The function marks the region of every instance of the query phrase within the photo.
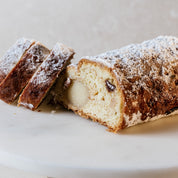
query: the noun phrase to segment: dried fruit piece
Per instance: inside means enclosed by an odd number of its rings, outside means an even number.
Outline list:
[[[105,80],[105,84],[108,91],[109,92],[113,92],[116,88],[116,86],[112,84],[109,80]]]

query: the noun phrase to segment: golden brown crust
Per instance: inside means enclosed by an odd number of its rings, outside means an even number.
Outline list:
[[[27,50],[23,56],[16,65],[10,72],[3,81],[0,85],[0,99],[9,104],[13,102],[20,93],[22,90],[26,85],[38,67],[43,61],[45,57],[49,54],[49,50],[41,44],[38,42],[34,44],[33,44],[29,50]]]
[[[123,125],[121,124],[114,128],[109,126],[108,125],[106,122],[104,122],[100,119],[93,116],[89,114],[84,113],[83,111],[76,108],[77,107],[72,107],[71,105],[67,105],[62,101],[60,101],[61,106],[62,105],[69,110],[71,110],[76,114],[86,119],[91,119],[92,121],[100,123],[100,124],[108,127],[108,131],[116,133],[119,132],[117,131],[123,128]]]
[[[112,128],[114,127],[107,126],[109,125],[105,122],[103,122],[99,119],[91,115],[85,113],[81,111],[71,107],[66,106],[65,104],[61,103],[62,104],[67,108],[70,110],[74,111],[75,113],[82,117],[86,119],[91,119],[92,121],[100,123],[100,124],[108,127],[108,131],[115,133],[116,133],[120,130],[126,128],[126,125],[125,127],[124,123],[119,126]],[[171,116],[172,115],[178,114],[178,111],[174,111],[169,114],[167,115],[159,115],[152,119],[154,119],[154,120],[162,118]],[[141,124],[143,123],[138,123]],[[150,119],[149,121],[151,121]]]
[[[3,71],[0,71],[0,84],[3,80],[4,78],[5,80],[6,75]]]

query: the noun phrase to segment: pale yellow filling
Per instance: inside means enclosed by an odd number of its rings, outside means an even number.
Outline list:
[[[74,106],[80,108],[86,104],[88,102],[89,96],[88,88],[81,82],[76,80],[73,80],[72,84],[69,88],[67,92],[68,101]]]

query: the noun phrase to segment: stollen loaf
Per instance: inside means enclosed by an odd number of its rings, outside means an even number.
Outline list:
[[[83,117],[91,119],[107,126],[111,131],[116,132],[121,129],[132,126],[137,124],[155,120],[164,116],[177,113],[178,105],[178,38],[170,36],[160,36],[156,38],[139,44],[132,44],[122,48],[114,50],[95,56],[90,56],[82,57],[77,65],[69,65],[64,73],[58,77],[58,81],[51,92],[55,102],[63,103],[64,106]]]

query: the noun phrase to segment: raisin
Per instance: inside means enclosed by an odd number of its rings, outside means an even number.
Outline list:
[[[115,90],[116,86],[112,84],[110,84],[112,83],[108,81],[110,80],[105,80],[105,85],[108,91],[109,92],[113,92]]]

